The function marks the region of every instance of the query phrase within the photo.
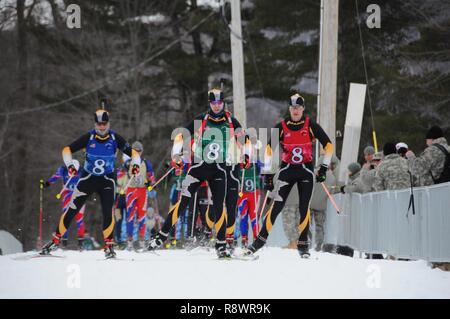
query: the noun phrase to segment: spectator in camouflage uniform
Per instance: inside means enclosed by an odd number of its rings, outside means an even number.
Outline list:
[[[382,159],[382,152],[378,152],[373,155],[372,161],[364,163],[360,172],[360,177],[361,181],[363,184],[364,189],[368,192],[374,191],[373,185],[374,185],[376,169]]]
[[[314,219],[315,229],[314,227],[315,235],[315,251],[325,251],[330,252],[335,248],[327,244],[322,247],[324,239],[324,227],[326,219],[325,212],[326,210],[328,197],[322,186],[319,185],[319,183],[315,182],[310,204],[311,214]],[[337,183],[337,178],[336,174],[339,163],[339,159],[334,155],[333,155],[331,160],[329,169],[326,174],[326,179],[325,184],[331,192]],[[323,156],[321,156],[318,161],[318,165],[315,169],[318,170],[323,161]]]
[[[428,146],[419,157],[416,157],[412,151],[408,151],[406,155],[412,172],[418,180],[419,186],[426,186],[435,184],[435,180],[439,178],[443,171],[446,157],[443,152],[435,145],[437,144],[441,145],[450,153],[450,148],[446,139],[443,135],[442,129],[437,126],[433,126],[427,133],[426,138],[426,143]]]
[[[407,160],[401,157],[397,152],[395,144],[389,142],[384,145],[383,150],[384,157],[383,161],[379,164],[376,170],[374,185],[375,191],[392,190],[396,190],[408,188],[411,186],[411,181],[409,172],[408,168],[408,164]]]
[[[450,148],[441,128],[437,126],[432,126],[426,134],[426,143],[428,146],[419,157],[416,157],[412,151],[408,151],[406,154],[412,173],[418,180],[418,184],[421,186],[426,186],[436,184],[435,180],[439,178],[443,172],[446,159],[444,152],[439,149],[436,144],[442,145],[450,153]],[[431,264],[433,268],[440,268],[441,270],[450,271],[450,263],[446,262],[435,262]]]
[[[364,151],[363,151],[365,163],[371,163],[375,154],[375,150],[373,146],[368,146],[366,147],[365,147]]]
[[[406,157],[406,153],[408,152],[409,148],[407,144],[403,142],[400,142],[396,144],[396,148],[397,152],[400,156],[404,158]]]
[[[341,192],[345,194],[346,193],[364,193],[369,191],[371,190],[367,190],[360,177],[361,166],[358,162],[353,162],[348,165],[349,177],[349,183],[341,187]]]

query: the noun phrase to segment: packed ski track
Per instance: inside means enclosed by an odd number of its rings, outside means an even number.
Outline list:
[[[301,259],[295,250],[267,247],[258,252],[260,258],[254,261],[234,260],[218,260],[213,250],[195,249],[191,251],[181,250],[159,250],[158,254],[117,251],[117,260],[105,260],[102,251],[57,251],[53,254],[65,258],[29,258],[24,256],[35,255],[35,252],[0,256],[0,298],[217,298],[282,298],[286,299],[323,298],[450,298],[450,273],[430,268],[425,261],[401,261],[360,259],[325,253],[312,252],[311,259]]]

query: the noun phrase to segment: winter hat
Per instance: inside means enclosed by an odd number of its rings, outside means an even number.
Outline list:
[[[392,154],[396,154],[397,152],[396,145],[394,143],[390,142],[387,143],[386,142],[383,148],[383,154],[386,156]]]
[[[442,129],[438,126],[432,126],[428,131],[426,134],[426,139],[436,139],[444,136],[443,133]]]
[[[382,160],[382,152],[378,152],[374,154],[373,159],[374,160]]]
[[[143,151],[143,146],[141,142],[137,141],[136,141],[132,144],[132,148],[137,151]]]
[[[408,150],[408,145],[406,143],[400,142],[396,144],[396,149],[398,154],[403,155],[401,156],[405,155]]]
[[[402,148],[408,149],[409,148],[407,144],[403,142],[400,142],[396,144],[396,150],[398,151]]]
[[[355,162],[351,163],[350,163],[347,168],[348,168],[348,169],[351,173],[353,175],[357,173],[361,170],[361,165],[359,163]]]
[[[304,98],[299,94],[297,93],[293,95],[290,98],[289,102],[289,106],[301,106],[305,107],[305,103]]]
[[[225,112],[224,97],[224,93],[221,89],[215,88],[209,90],[208,93],[209,108],[208,113],[210,117],[217,119],[223,116],[224,116]],[[211,104],[215,104],[217,103],[222,105],[222,110],[217,113],[214,112],[211,107]]]
[[[375,150],[373,146],[367,146],[366,148],[365,146],[364,152],[363,150],[364,155],[373,155],[375,154]]]

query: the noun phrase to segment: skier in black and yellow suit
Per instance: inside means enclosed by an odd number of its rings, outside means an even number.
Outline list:
[[[273,174],[265,174],[265,188],[271,190],[270,198],[273,200],[266,214],[260,231],[255,241],[244,251],[244,255],[251,255],[265,244],[272,226],[285,204],[287,198],[294,184],[297,183],[299,195],[300,220],[299,229],[300,233],[297,248],[302,258],[309,258],[309,249],[308,234],[310,222],[310,214],[309,205],[313,189],[314,174],[313,157],[313,142],[317,139],[325,149],[324,159],[315,179],[320,183],[326,180],[326,172],[330,163],[333,152],[333,146],[329,138],[320,125],[312,121],[308,116],[304,116],[305,105],[303,97],[295,93],[290,99],[289,106],[290,115],[276,126],[280,132],[279,138],[282,151],[282,162],[275,185],[273,185]],[[270,144],[266,147],[265,162],[266,171],[272,166],[272,150]]]
[[[210,212],[215,224],[216,240],[215,248],[219,258],[226,258],[231,256],[226,247],[227,216],[223,206],[227,188],[227,177],[226,168],[230,142],[237,139],[245,142],[246,137],[242,132],[236,133],[235,130],[241,128],[240,123],[228,112],[224,110],[224,99],[223,92],[218,89],[213,89],[208,92],[209,104],[209,110],[194,119],[186,128],[194,138],[193,145],[190,137],[188,144],[192,146],[194,154],[192,163],[182,184],[181,198],[177,204],[171,209],[161,230],[149,243],[148,250],[159,248],[167,238],[170,231],[177,221],[180,213],[184,211],[202,182],[207,181],[212,194],[212,205]],[[184,165],[182,159],[179,155],[183,148],[183,134],[178,134],[175,138],[172,153],[172,166],[177,167]],[[249,156],[245,155],[242,158],[244,167],[250,165]],[[189,157],[185,162],[192,161]],[[196,127],[201,126],[196,131]]]

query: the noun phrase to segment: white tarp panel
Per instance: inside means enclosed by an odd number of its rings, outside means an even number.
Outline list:
[[[12,235],[10,233],[3,230],[0,230],[0,246],[1,254],[3,255],[17,253],[23,252],[23,247],[21,243]]]
[[[350,88],[347,109],[343,145],[341,155],[341,161],[339,175],[339,181],[346,182],[347,172],[347,166],[351,163],[357,161],[360,138],[362,121],[363,117],[366,88],[365,84],[350,83]]]

